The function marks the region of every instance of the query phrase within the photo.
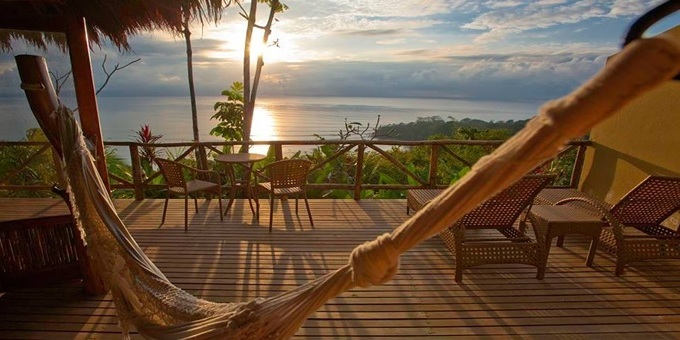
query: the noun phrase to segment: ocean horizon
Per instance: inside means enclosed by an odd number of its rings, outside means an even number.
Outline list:
[[[459,120],[467,118],[491,121],[528,119],[535,115],[541,102],[502,102],[447,99],[356,97],[264,97],[258,99],[253,124],[253,140],[316,140],[318,135],[328,139],[337,139],[339,131],[344,129],[345,120],[375,126],[379,115],[381,125],[413,122],[422,117],[441,116],[445,121],[451,117]],[[161,134],[163,142],[185,142],[193,140],[190,104],[189,97],[98,97],[98,103],[104,141],[133,141],[140,126],[148,124],[154,134]],[[25,98],[21,97],[0,99],[0,111],[3,117],[0,126],[0,140],[17,141],[24,138],[26,130],[38,126]],[[220,137],[212,136],[208,133],[219,121],[209,119],[214,113],[214,102],[226,100],[224,96],[197,96],[197,102],[200,137],[202,141],[222,141]],[[68,107],[75,107],[75,98],[62,98]]]

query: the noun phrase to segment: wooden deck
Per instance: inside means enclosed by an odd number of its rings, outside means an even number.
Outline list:
[[[308,319],[296,336],[303,338],[465,337],[564,338],[680,338],[680,261],[651,262],[630,266],[623,277],[615,278],[612,258],[598,251],[594,269],[584,267],[587,239],[574,236],[566,239],[565,248],[552,247],[545,280],[535,280],[535,268],[520,265],[479,267],[466,271],[463,284],[455,285],[452,257],[438,238],[431,239],[403,256],[401,268],[395,279],[383,286],[352,290],[330,301]],[[316,227],[310,227],[303,208],[299,219],[289,210],[276,210],[273,234],[267,232],[267,202],[263,208],[262,225],[254,225],[248,206],[239,200],[224,222],[219,221],[216,202],[199,201],[199,214],[190,213],[190,232],[184,233],[182,200],[172,200],[167,222],[159,227],[164,200],[118,200],[115,205],[140,245],[173,283],[202,298],[224,302],[266,297],[302,284],[344,264],[354,246],[392,229],[405,220],[405,200],[313,200],[311,205]],[[0,294],[0,338],[45,339],[98,338],[121,338],[111,296],[92,297],[84,295],[76,283],[44,288],[26,288]],[[57,200],[39,199],[0,199],[0,219],[18,218],[64,210]],[[291,208],[293,200],[284,205]]]

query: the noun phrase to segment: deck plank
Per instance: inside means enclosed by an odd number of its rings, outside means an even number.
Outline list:
[[[556,336],[601,339],[618,338],[680,338],[680,261],[649,262],[628,266],[624,276],[615,278],[613,258],[599,251],[592,269],[584,266],[588,243],[585,237],[569,236],[564,248],[552,247],[545,280],[535,280],[535,268],[519,265],[490,265],[467,270],[462,285],[455,284],[452,257],[438,238],[428,240],[402,256],[400,271],[394,279],[383,286],[353,289],[330,301],[310,317],[295,338],[412,338],[426,336],[434,338],[527,337],[552,339]],[[165,225],[160,225],[163,200],[116,200],[116,208],[138,243],[173,283],[199,297],[221,302],[234,302],[269,296],[294,288],[345,264],[351,251],[356,245],[393,229],[406,219],[405,200],[314,200],[310,202],[316,226],[311,227],[303,211],[299,218],[292,212],[292,200],[275,210],[273,233],[268,232],[268,203],[263,202],[261,224],[256,222],[245,202],[237,201],[231,212],[220,223],[216,201],[199,201],[199,213],[190,212],[188,233],[183,230],[183,200],[171,200]],[[77,282],[39,288],[24,288],[2,293],[0,297],[0,338],[51,339],[120,338],[115,308],[110,296],[85,296]],[[66,209],[57,199],[0,199],[0,221],[64,213]]]

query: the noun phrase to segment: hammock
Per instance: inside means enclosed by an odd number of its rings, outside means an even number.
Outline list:
[[[240,303],[215,303],[197,298],[173,285],[142,251],[117,215],[107,190],[100,178],[79,126],[66,110],[53,108],[50,114],[41,114],[30,98],[37,92],[56,98],[47,85],[31,86],[22,75],[23,86],[33,110],[50,141],[63,155],[64,167],[75,218],[87,241],[89,257],[111,291],[123,331],[127,338],[131,324],[145,337],[161,339],[192,338],[236,338],[240,339],[287,338],[295,334],[307,317],[327,301],[356,286],[365,287],[386,283],[396,272],[401,254],[447,227],[495,193],[510,185],[532,169],[555,155],[567,141],[583,135],[595,125],[639,95],[676,75],[680,70],[680,34],[667,33],[656,38],[637,40],[630,44],[591,80],[568,96],[545,104],[525,128],[490,155],[480,160],[466,176],[396,229],[354,249],[346,265],[305,285],[273,297]],[[48,74],[43,58],[41,73]]]

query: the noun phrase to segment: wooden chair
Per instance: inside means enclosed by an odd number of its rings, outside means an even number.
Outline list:
[[[585,203],[593,207],[588,211],[598,211],[604,219],[608,226],[604,228],[600,240],[600,247],[608,251],[616,257],[616,276],[622,275],[626,264],[652,259],[680,259],[680,233],[661,224],[680,208],[680,177],[654,176],[649,176],[625,195],[615,205],[610,205],[592,198],[580,196],[563,199],[556,204],[564,204]]]
[[[167,192],[164,207],[161,225],[164,224],[169,199],[171,195],[183,195],[185,200],[184,208],[185,226],[185,231],[188,231],[188,199],[190,195],[200,192],[209,192],[218,195],[220,220],[223,221],[222,212],[222,200],[221,202],[222,192],[221,179],[218,172],[209,170],[201,170],[167,159],[155,159],[167,184]],[[191,174],[193,179],[189,180],[185,180],[185,171]],[[210,178],[215,182],[198,179],[200,175]],[[195,209],[198,213],[197,197],[194,194]]]
[[[452,226],[442,231],[439,235],[455,257],[455,281],[461,283],[464,269],[480,265],[491,264],[517,263],[531,265],[537,267],[537,279],[543,279],[546,263],[544,245],[544,241],[535,228],[536,240],[532,239],[525,234],[527,221],[526,213],[530,208],[535,197],[541,189],[554,180],[555,175],[527,175],[514,184],[492,197],[464,216]],[[478,238],[471,238],[471,230],[483,230],[497,230],[503,237],[491,237],[486,233]]]
[[[298,214],[298,195],[302,193],[309,218],[310,224],[314,226],[313,220],[306,193],[306,184],[309,171],[312,165],[311,161],[300,159],[289,159],[271,163],[264,167],[259,173],[257,177],[265,178],[268,182],[257,183],[255,190],[256,212],[257,219],[259,222],[259,211],[260,205],[258,196],[260,192],[269,192],[270,204],[269,233],[272,231],[274,204],[274,197],[281,196],[295,195],[295,213]]]

